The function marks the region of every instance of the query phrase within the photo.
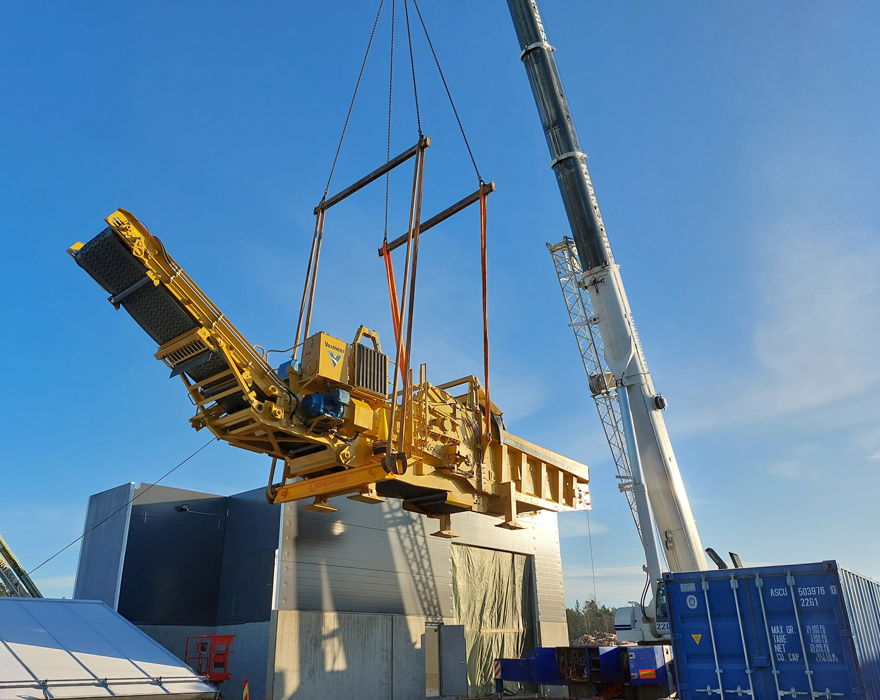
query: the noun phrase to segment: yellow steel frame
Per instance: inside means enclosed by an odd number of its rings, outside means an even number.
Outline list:
[[[279,375],[170,256],[162,244],[130,213],[120,208],[105,220],[145,268],[153,285],[162,285],[198,323],[198,328],[161,346],[155,356],[171,367],[207,349],[221,354],[229,368],[199,382],[180,374],[197,412],[189,421],[195,430],[207,429],[231,445],[285,461],[282,481],[267,491],[274,503],[314,498],[316,510],[333,510],[326,500],[341,495],[369,502],[381,502],[376,486],[396,479],[409,484],[446,492],[448,505],[456,509],[486,513],[501,517],[503,527],[517,528],[519,514],[541,510],[558,511],[589,508],[588,467],[508,434],[496,420],[492,436],[483,434],[480,408],[484,400],[481,384],[474,376],[435,386],[428,383],[424,364],[417,383],[408,382],[408,391],[400,400],[407,403],[405,431],[398,424],[387,425],[392,406],[383,396],[359,396],[375,413],[376,429],[347,438],[338,433],[316,431],[314,421],[306,421],[296,412],[299,388],[294,381],[289,388]],[[372,446],[390,434],[404,434],[403,446],[410,468],[402,475],[388,475],[381,465],[382,453],[374,454]],[[294,459],[283,445],[292,443],[324,446],[325,451]],[[248,406],[229,415],[216,401],[236,393],[243,396]],[[362,327],[355,338],[355,344],[365,337],[381,352],[377,334]],[[206,394],[206,386],[216,387],[222,380],[231,386],[220,393]],[[467,442],[468,420],[478,425],[473,444]],[[458,385],[467,385],[466,393],[456,398],[446,391]],[[446,517],[440,536],[453,536]],[[460,467],[462,461],[472,464],[470,471]],[[501,415],[493,404],[491,413]],[[71,252],[83,247],[76,243]]]

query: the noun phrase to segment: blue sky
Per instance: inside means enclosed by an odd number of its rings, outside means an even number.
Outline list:
[[[880,364],[880,237],[880,178],[879,7],[869,2],[608,3],[543,0],[541,7],[655,382],[670,402],[666,418],[705,546],[738,552],[747,564],[774,564],[832,558],[879,579]],[[205,442],[188,427],[190,403],[154,357],[152,341],[66,256],[66,247],[94,236],[113,209],[124,206],[145,222],[252,343],[281,348],[291,345],[311,230],[378,2],[0,3],[0,222],[6,262],[0,284],[3,297],[4,443],[0,451],[0,531],[30,568],[81,534],[87,495],[125,482],[152,481]],[[483,175],[497,182],[489,213],[493,393],[511,432],[591,465],[593,542],[597,599],[616,606],[640,594],[642,553],[590,398],[545,243],[569,233],[505,2],[423,2],[422,9]],[[423,243],[413,352],[435,381],[481,371],[478,217],[473,210],[432,231]],[[381,243],[384,193],[377,184],[328,215],[315,325],[346,340],[362,322],[391,338],[384,273],[374,248]],[[426,163],[425,210],[430,215],[474,189],[477,182],[423,38],[414,34],[423,127],[434,138]],[[340,188],[385,160],[389,20],[386,7],[333,183]],[[222,494],[263,485],[269,461],[217,443],[163,483]],[[561,517],[567,599],[592,597],[594,579],[584,513]],[[402,21],[398,26],[393,148],[401,152],[417,138]],[[78,548],[72,548],[34,574],[46,595],[70,595]],[[392,230],[403,232],[408,173],[392,179]]]

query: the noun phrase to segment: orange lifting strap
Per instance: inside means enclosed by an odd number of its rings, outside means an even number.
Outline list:
[[[493,181],[488,184],[481,182],[479,190],[428,221],[421,229],[426,230],[472,203],[480,202],[480,234],[482,289],[483,333],[485,415],[485,429],[487,437],[491,436],[491,409],[489,375],[488,287],[487,260],[487,196],[496,189]],[[401,331],[401,316],[391,255],[393,249],[399,246],[403,237],[392,242],[392,249],[390,251],[386,237],[379,252],[384,262],[389,291],[395,340],[399,342]],[[405,365],[403,351],[401,351],[401,365]]]
[[[395,337],[395,341],[398,341],[400,336],[400,313],[393,267],[393,263],[391,257],[391,253],[387,248],[387,239],[383,241],[382,250],[382,255],[385,266],[386,273],[392,310],[392,318]]]

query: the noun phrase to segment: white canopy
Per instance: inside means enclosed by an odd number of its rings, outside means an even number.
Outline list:
[[[216,699],[218,690],[203,680],[171,653],[100,601],[62,600],[0,597],[0,700],[104,699],[115,698],[154,700],[156,696],[177,700]]]

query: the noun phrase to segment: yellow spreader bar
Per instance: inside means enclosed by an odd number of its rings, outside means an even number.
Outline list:
[[[274,503],[279,503],[298,500],[327,494],[340,495],[347,493],[361,492],[363,486],[385,480],[394,479],[395,475],[387,473],[380,465],[375,465],[344,470],[322,477],[307,479],[278,487],[275,491]]]

